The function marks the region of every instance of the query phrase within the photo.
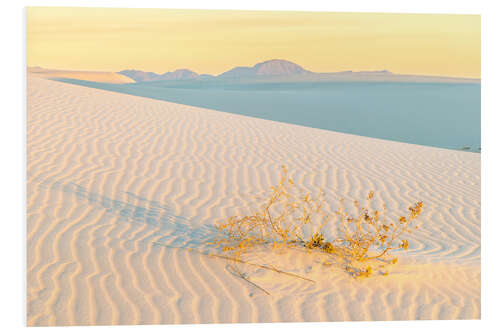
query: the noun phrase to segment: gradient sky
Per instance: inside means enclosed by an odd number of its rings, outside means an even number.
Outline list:
[[[218,74],[237,66],[251,66],[258,62],[273,59],[288,59],[314,72],[331,72],[347,70],[377,70],[386,69],[396,73],[437,75],[479,78],[481,73],[480,34],[481,24],[479,15],[409,14],[381,14],[359,13],[251,11],[94,8],[28,7],[27,12],[27,65],[58,69],[117,71],[133,68],[160,73],[181,68],[188,68],[199,73]]]

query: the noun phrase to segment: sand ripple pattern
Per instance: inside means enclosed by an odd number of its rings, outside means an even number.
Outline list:
[[[367,138],[258,119],[29,77],[27,99],[27,312],[29,325],[87,325],[371,320],[386,320],[480,318],[480,155]],[[420,231],[412,235],[410,249],[391,275],[358,282],[336,269],[316,265],[301,254],[255,254],[255,261],[264,259],[317,280],[315,284],[260,270],[249,271],[249,276],[271,292],[271,297],[232,274],[224,260],[204,256],[185,248],[207,249],[206,242],[214,236],[213,223],[238,212],[238,208],[256,203],[254,196],[279,180],[279,167],[287,164],[297,183],[308,189],[323,188],[329,198],[359,199],[372,189],[376,191],[375,203],[385,202],[389,212],[405,212],[408,204],[422,199],[425,203]]]

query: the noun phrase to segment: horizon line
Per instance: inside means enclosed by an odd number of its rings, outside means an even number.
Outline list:
[[[32,66],[26,65],[26,69],[33,68],[39,68],[49,70],[65,71],[88,72],[114,73],[121,74],[120,71],[129,70],[133,70],[153,73],[157,75],[161,75],[172,72],[180,70],[189,70],[199,75],[208,75],[216,77],[224,73],[237,67],[254,67],[250,66],[238,65],[234,66],[225,71],[215,74],[199,73],[187,67],[179,68],[174,69],[166,72],[160,73],[153,71],[145,70],[131,67],[122,69],[119,71],[105,70],[83,69],[78,69],[45,67],[40,65],[34,65]],[[445,78],[462,79],[481,80],[481,75],[480,77],[458,76],[451,76],[435,74],[426,74],[406,73],[394,72],[387,68],[380,69],[366,70],[356,70],[352,69],[348,70],[343,70],[327,72],[318,72],[310,71],[304,68],[306,70],[314,74],[328,74],[348,72],[356,73],[365,72],[380,72],[385,71],[395,75],[402,75],[413,76],[428,77]],[[271,59],[255,63],[254,65],[272,60],[282,60],[291,62],[303,68],[302,66],[295,63],[291,61],[284,59]]]

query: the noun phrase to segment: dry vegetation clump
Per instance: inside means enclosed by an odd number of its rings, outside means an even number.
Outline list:
[[[288,174],[286,167],[282,167],[282,176],[279,184],[271,188],[271,194],[261,208],[249,215],[231,217],[216,226],[222,235],[213,242],[224,251],[238,257],[243,253],[259,245],[271,245],[275,247],[289,248],[300,247],[327,254],[328,259],[325,264],[333,262],[339,264],[350,274],[355,277],[368,277],[375,273],[387,275],[386,266],[397,262],[397,258],[391,255],[391,251],[397,249],[408,250],[409,242],[404,236],[411,232],[414,222],[422,212],[423,205],[421,201],[409,207],[409,213],[405,216],[400,216],[397,221],[387,221],[385,204],[382,211],[369,209],[375,192],[369,192],[364,206],[355,200],[356,214],[349,214],[345,209],[344,200],[340,199],[340,208],[333,213],[328,213],[322,190],[317,195],[298,189]],[[333,228],[337,238],[326,239],[324,231],[328,228]]]

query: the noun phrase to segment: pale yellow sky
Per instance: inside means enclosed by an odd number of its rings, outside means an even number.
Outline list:
[[[284,59],[292,61],[311,71],[320,72],[331,72],[347,70],[377,70],[386,69],[396,73],[438,75],[479,78],[481,70],[480,54],[481,24],[479,15],[407,14],[336,13],[306,12],[189,10],[99,8],[28,7],[27,12],[27,65],[59,69],[117,71],[125,69],[138,69],[160,73],[181,68],[188,68],[199,73],[218,74],[237,66],[252,66],[256,63],[271,59]]]

